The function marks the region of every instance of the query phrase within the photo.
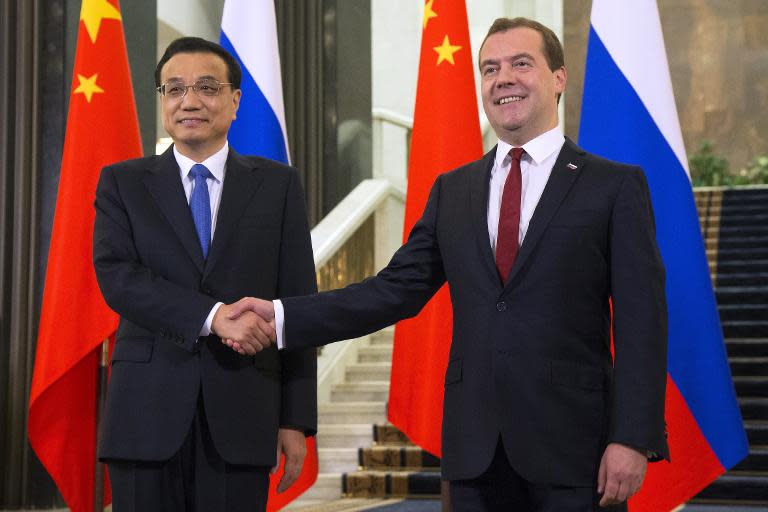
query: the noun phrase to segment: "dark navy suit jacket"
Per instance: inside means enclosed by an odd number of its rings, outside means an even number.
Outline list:
[[[647,184],[640,168],[608,161],[587,153],[566,139],[532,219],[507,283],[500,283],[488,237],[487,214],[489,179],[495,149],[479,160],[437,178],[421,218],[385,270],[362,283],[318,295],[284,299],[286,345],[289,349],[360,336],[416,314],[447,279],[453,304],[453,337],[445,380],[442,475],[450,480],[478,477],[489,465],[500,435],[512,466],[529,481],[541,484],[594,487],[601,456],[608,442],[622,443],[667,457],[664,417],[667,332],[664,271],[655,239],[654,221]],[[610,297],[614,306],[615,362],[610,354]]]
[[[207,260],[203,257],[172,149],[163,154],[119,163],[103,169],[97,189],[93,258],[99,285],[109,306],[120,315],[99,449],[101,459],[164,461],[177,452],[190,428],[201,392],[207,421],[217,452],[229,463],[274,466],[278,427],[294,427],[313,434],[316,429],[316,357],[313,349],[280,354],[274,347],[252,356],[238,355],[213,335],[198,339],[200,329],[217,300],[228,304],[245,296],[275,297],[316,292],[313,258],[302,190],[295,169],[266,159],[241,156],[230,148],[215,232]]]

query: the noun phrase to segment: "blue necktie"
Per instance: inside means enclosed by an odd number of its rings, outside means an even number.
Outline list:
[[[195,226],[200,242],[204,259],[207,258],[208,251],[211,240],[211,212],[209,192],[206,179],[214,177],[203,164],[194,164],[190,170],[190,174],[194,179],[194,188],[190,198],[190,206]]]

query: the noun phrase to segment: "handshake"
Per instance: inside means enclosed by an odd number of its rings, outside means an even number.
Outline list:
[[[274,307],[272,302],[249,297],[245,297],[237,302],[230,304],[222,304],[215,314],[211,326],[211,331],[221,338],[221,342],[242,355],[252,355],[277,343]]]

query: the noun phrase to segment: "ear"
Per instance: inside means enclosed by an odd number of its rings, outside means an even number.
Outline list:
[[[236,114],[239,107],[240,100],[242,95],[242,93],[241,89],[238,89],[234,91],[232,99],[233,105],[233,107],[232,120],[236,119]]]
[[[556,94],[562,94],[565,90],[566,83],[567,79],[567,72],[565,67],[561,67],[553,72],[553,77],[555,90]]]

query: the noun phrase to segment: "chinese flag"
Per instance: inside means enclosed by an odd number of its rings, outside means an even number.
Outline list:
[[[89,511],[93,508],[94,472],[96,457],[96,416],[98,356],[102,342],[114,334],[119,318],[106,305],[98,288],[92,263],[93,202],[100,169],[107,164],[141,156],[140,138],[118,0],[82,0],[73,77],[59,186],[46,274],[30,402],[28,432],[31,445],[73,512]]]
[[[405,238],[422,214],[431,187],[437,176],[483,156],[465,0],[428,0],[425,5],[413,129],[410,155],[404,231]],[[443,386],[452,333],[452,309],[447,286],[443,286],[417,317],[400,322],[396,325],[388,411],[389,420],[406,434],[411,441],[438,457],[441,452],[441,425],[443,405]]]

